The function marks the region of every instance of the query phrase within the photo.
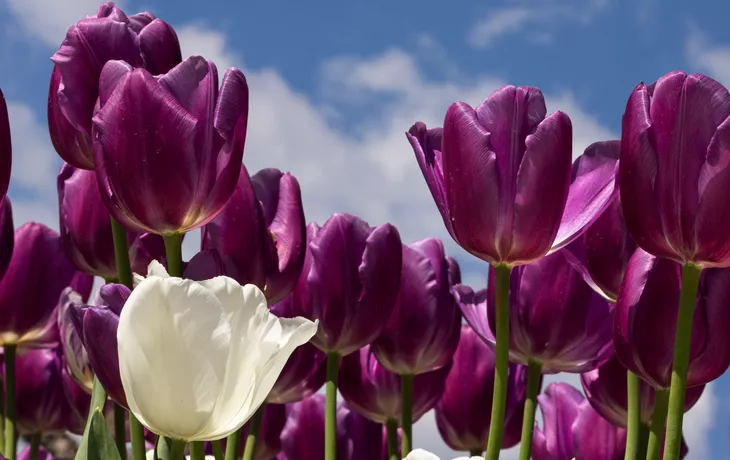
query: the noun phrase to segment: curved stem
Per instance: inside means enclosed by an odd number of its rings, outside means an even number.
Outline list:
[[[144,460],[146,456],[145,439],[144,428],[135,415],[130,412],[129,415],[129,419],[130,435],[132,447],[132,456],[133,460]]]
[[[171,440],[169,444],[169,458],[166,460],[184,460],[185,458],[184,454],[185,450],[186,442],[181,440]]]
[[[30,445],[29,460],[38,460],[42,436],[42,432],[38,432],[30,435]]]
[[[528,361],[528,374],[526,399],[524,408],[520,452],[520,460],[530,460],[531,454],[535,415],[537,406],[537,398],[540,388],[542,380],[541,378],[542,364],[534,361]]]
[[[646,457],[647,460],[659,460],[661,455],[662,438],[664,438],[665,424],[669,400],[669,390],[663,389],[657,389],[655,395],[654,411],[651,424]]]
[[[690,263],[685,263],[682,270],[682,288],[680,298],[675,338],[672,378],[671,379],[667,425],[664,449],[664,460],[679,460],[682,437],[682,428],[689,361],[692,330],[694,313],[702,268]]]
[[[241,436],[242,428],[238,430],[229,435],[226,441],[226,447],[225,460],[237,460],[238,456],[238,449],[240,441]]]
[[[386,422],[387,444],[388,450],[388,460],[400,460],[398,445],[398,421],[394,419],[388,419]]]
[[[222,445],[222,441],[220,440],[215,440],[217,441],[212,441],[212,445],[213,455],[215,459],[216,460],[224,460],[224,457]],[[235,431],[239,431],[241,430],[237,430]]]
[[[625,460],[637,460],[640,443],[641,410],[640,401],[640,378],[635,374],[627,370],[628,411],[627,434]]]
[[[114,247],[118,278],[120,283],[126,286],[131,290],[133,285],[133,279],[127,244],[127,236],[126,229],[111,216],[111,224],[113,237]]]
[[[260,429],[266,404],[264,402],[257,410],[254,414],[251,420],[249,432],[247,437],[243,456],[243,460],[253,460],[254,458],[258,434]]]
[[[200,441],[189,442],[190,460],[205,460],[205,455],[204,442]]]
[[[471,453],[468,455],[473,456],[481,457],[483,453],[484,452],[480,449],[473,449],[469,451]]]
[[[15,407],[15,367],[16,345],[5,344],[4,349],[5,379],[6,388],[5,397],[5,457],[9,460],[16,460],[16,437],[15,422],[16,418]]]
[[[118,451],[122,460],[126,459],[127,450],[126,445],[126,410],[117,404],[114,404],[114,419],[115,441]]]
[[[166,252],[168,271],[169,275],[173,277],[182,277],[183,273],[182,248],[182,233],[175,233],[177,234],[163,235]]]
[[[326,365],[326,384],[325,429],[325,460],[337,460],[336,422],[337,402],[337,384],[340,360],[340,355],[334,351],[327,354]]]
[[[410,374],[411,375],[401,375],[401,402],[402,406],[401,410],[402,414],[401,426],[402,428],[401,455],[403,459],[411,452],[413,440],[412,425],[413,385],[414,387],[414,375]]]
[[[507,379],[509,356],[509,307],[510,267],[503,264],[494,266],[496,285],[496,348],[495,353],[496,357],[494,386],[489,435],[485,460],[498,460],[502,443],[504,419],[507,390]]]

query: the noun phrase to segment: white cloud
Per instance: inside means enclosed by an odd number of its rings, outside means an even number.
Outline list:
[[[716,411],[718,402],[714,382],[707,385],[700,399],[697,403],[691,410],[687,412],[684,418],[683,429],[685,440],[689,448],[689,452],[685,460],[699,460],[711,458],[712,454],[710,439],[710,431],[715,424]]]
[[[488,46],[501,36],[521,30],[529,22],[534,21],[540,18],[538,9],[525,7],[512,8],[494,11],[490,12],[487,16],[477,22],[470,31],[468,38],[469,43],[476,47],[483,48]]]
[[[689,31],[685,44],[685,53],[687,61],[694,67],[693,71],[698,71],[703,72],[719,81],[725,85],[730,87],[730,44],[720,45],[711,43],[707,36],[697,25],[690,24]]]

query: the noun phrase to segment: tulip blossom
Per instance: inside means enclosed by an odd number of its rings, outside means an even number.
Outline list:
[[[602,365],[591,371],[581,374],[581,382],[588,401],[601,416],[615,425],[621,427],[627,427],[628,413],[627,370],[615,356]],[[655,389],[644,381],[640,381],[640,420],[647,425],[651,423],[654,410]],[[685,403],[685,411],[691,409],[698,401],[704,390],[704,385],[687,388]]]
[[[444,128],[429,129],[422,123],[416,123],[407,134],[427,183],[448,231],[457,243],[473,255],[492,264],[520,265],[530,263],[566,245],[579,236],[583,229],[595,220],[608,203],[614,192],[616,159],[602,157],[600,152],[588,152],[576,161],[571,171],[572,129],[568,115],[558,111],[548,116],[543,96],[538,88],[506,86],[495,91],[476,110],[462,102],[452,104],[445,115]]]
[[[7,104],[1,89],[0,92],[0,202],[4,199],[8,190],[11,172],[12,160],[12,148],[10,128],[7,106]]]
[[[358,351],[347,356],[342,359],[339,382],[339,388],[342,396],[351,409],[371,420],[381,423],[386,423],[389,419],[401,421],[402,407],[401,379],[399,375],[389,371],[377,360],[370,346],[365,346]],[[415,376],[413,384],[412,407],[412,422],[419,420],[421,416],[434,407],[443,392],[445,382],[450,370],[450,364],[433,371],[424,373]]]
[[[138,284],[125,303],[120,315],[117,333],[119,348],[119,369],[128,407],[141,423],[157,434],[184,441],[218,440],[238,430],[254,413],[264,401],[294,349],[308,341],[315,333],[317,324],[302,318],[280,319],[270,313],[263,293],[253,285],[241,286],[231,278],[221,277],[199,282],[169,277],[161,265],[153,261],[150,267],[149,275]]]
[[[435,408],[435,415],[437,427],[442,438],[451,449],[462,451],[481,452],[486,445],[489,432],[491,415],[489,409],[491,405],[495,374],[495,354],[468,325],[462,325],[460,341],[453,357],[453,364],[446,380],[443,392]],[[524,406],[527,387],[527,370],[523,365],[509,364],[507,399],[502,448],[512,447],[520,441]]]
[[[63,253],[60,236],[56,232],[41,224],[31,222],[25,224],[16,230],[14,248],[11,260],[5,275],[0,282],[0,342],[4,345],[16,345],[24,347],[52,347],[58,344],[57,320],[54,315],[61,293],[72,281],[78,273]],[[91,278],[81,274],[81,278]]]
[[[373,342],[386,326],[396,302],[400,283],[402,256],[400,236],[397,230],[389,223],[373,228],[356,216],[336,213],[321,228],[311,223],[307,230],[308,247],[303,270],[293,297],[292,313],[306,318],[320,320],[320,325],[312,343],[325,352],[345,356]]]
[[[69,287],[62,292],[58,305],[58,313],[57,318],[60,341],[60,345],[64,355],[64,363],[69,376],[89,393],[92,391],[94,377],[86,350],[83,344],[83,340],[74,326],[71,314],[69,311],[74,305],[79,305],[84,303],[86,299]]]
[[[106,2],[100,6],[95,16],[85,18],[70,28],[61,46],[51,59],[55,64],[49,89],[48,108],[49,129],[54,147],[60,156],[70,164],[78,168],[94,169],[92,145],[92,119],[99,95],[99,79],[105,63],[111,60],[123,60],[134,67],[142,67],[155,75],[166,73],[182,60],[178,38],[171,26],[148,12],[127,16],[113,2]]]
[[[238,69],[229,69],[224,76],[219,92],[217,71],[214,64],[194,55],[164,74],[155,77],[146,70],[134,67],[123,61],[110,61],[104,67],[99,82],[99,108],[93,119],[95,166],[102,196],[112,216],[129,229],[167,235],[186,232],[207,224],[217,215],[234,192],[240,171],[248,116],[248,89],[245,77]]]
[[[461,313],[451,293],[451,284],[449,278],[449,264],[445,258],[443,244],[438,240],[431,238],[403,247],[401,285],[395,307],[384,330],[371,346],[372,351],[382,365],[390,371],[402,375],[415,375],[438,369],[448,364],[458,344],[461,327]]]
[[[242,284],[253,284],[263,290],[270,304],[283,299],[295,286],[300,274],[304,260],[306,244],[306,229],[300,189],[296,177],[275,169],[263,169],[250,178],[245,167],[241,164],[241,170],[235,191],[219,215],[202,229],[202,250],[216,249],[223,259],[224,273]]]
[[[629,261],[616,305],[614,345],[618,359],[630,370],[658,389],[669,389],[671,380],[674,352],[675,332],[679,307],[682,268],[679,263],[652,255],[638,248]],[[730,300],[730,269],[711,268],[702,272],[694,313],[687,380],[687,388],[705,384],[721,376],[730,366],[730,337],[727,333],[730,328],[730,311],[727,307]]]
[[[68,258],[80,271],[109,280],[118,278],[112,231],[110,224],[109,213],[104,204],[94,172],[75,168],[68,164],[63,164],[57,180],[59,201],[60,230],[63,247]],[[127,243],[132,271],[143,272],[152,260],[160,260],[165,253],[164,240],[157,234],[127,232]]]

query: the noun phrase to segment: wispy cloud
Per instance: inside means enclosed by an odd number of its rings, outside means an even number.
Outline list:
[[[685,44],[685,55],[687,60],[694,70],[703,72],[714,78],[727,86],[730,86],[730,43],[726,44],[718,44],[712,43],[706,33],[695,24],[691,23]]]

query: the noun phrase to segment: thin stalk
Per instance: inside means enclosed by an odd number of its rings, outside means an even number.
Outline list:
[[[127,236],[126,229],[112,217],[111,219],[111,223],[114,245],[115,257],[119,282],[131,289],[133,285],[133,279],[127,244]]]
[[[524,409],[520,451],[520,460],[530,460],[534,430],[534,423],[537,404],[537,397],[540,391],[542,370],[542,364],[538,362],[528,361],[528,368],[527,393]]]
[[[201,441],[194,441],[189,443],[190,460],[205,460],[205,454],[204,443]]]
[[[488,443],[485,458],[489,460],[498,460],[502,443],[507,390],[509,339],[509,309],[510,267],[503,264],[494,266],[496,285],[496,348],[495,353],[496,357],[494,386]]]
[[[225,460],[238,460],[238,449],[240,441],[241,436],[242,428],[238,430],[229,435],[226,441],[226,449]]]
[[[213,455],[215,459],[216,460],[224,460],[224,457],[221,440],[215,440],[217,441],[212,441],[212,445]]]
[[[244,450],[243,460],[253,460],[258,436],[262,422],[265,408],[265,404],[262,404],[254,414],[251,420],[249,432],[247,436],[246,442]]]
[[[146,456],[145,440],[144,427],[134,415],[130,412],[128,415],[129,419],[130,435],[132,447],[132,456],[133,460],[144,460]]]
[[[5,457],[9,460],[16,460],[16,429],[15,424],[16,420],[15,401],[15,368],[16,344],[5,344],[4,349],[5,379],[6,388],[5,397]]]
[[[635,460],[641,460],[645,459],[647,455],[649,439],[650,435],[650,426],[645,423],[641,423],[639,429],[639,443],[637,453]]]
[[[336,424],[337,400],[337,384],[340,361],[340,355],[334,351],[327,354],[326,369],[326,384],[325,429],[325,460],[337,460]]]
[[[387,443],[388,451],[388,460],[400,460],[402,457],[399,456],[398,442],[398,421],[394,419],[388,419],[386,422]]]
[[[641,387],[640,382],[640,378],[635,374],[627,370],[628,411],[626,450],[624,460],[637,460],[640,446],[641,413],[640,392]]]
[[[401,421],[402,435],[401,455],[403,459],[408,456],[412,449],[413,438],[412,427],[413,391],[414,383],[414,375],[410,374],[411,375],[401,375],[401,391],[402,417]]]
[[[177,233],[175,234],[163,235],[166,252],[168,271],[169,275],[173,277],[182,277],[183,273],[182,248],[182,233]]]
[[[186,442],[181,440],[171,440],[169,447],[169,458],[166,460],[184,460],[185,456],[184,455],[185,450]]]
[[[661,447],[665,432],[665,423],[666,419],[670,394],[669,390],[663,389],[657,389],[655,395],[654,411],[651,424],[646,457],[647,460],[659,460],[661,455]],[[666,451],[665,458],[666,460]]]
[[[685,263],[682,270],[682,287],[680,298],[675,338],[672,376],[671,380],[666,433],[664,444],[664,460],[679,460],[682,437],[682,428],[689,361],[692,330],[694,313],[702,268],[690,263]]]
[[[29,460],[38,460],[42,436],[42,432],[38,432],[30,435],[30,445]]]
[[[114,404],[114,419],[115,441],[118,451],[122,460],[126,460],[127,449],[126,446],[126,410],[117,404]]]

